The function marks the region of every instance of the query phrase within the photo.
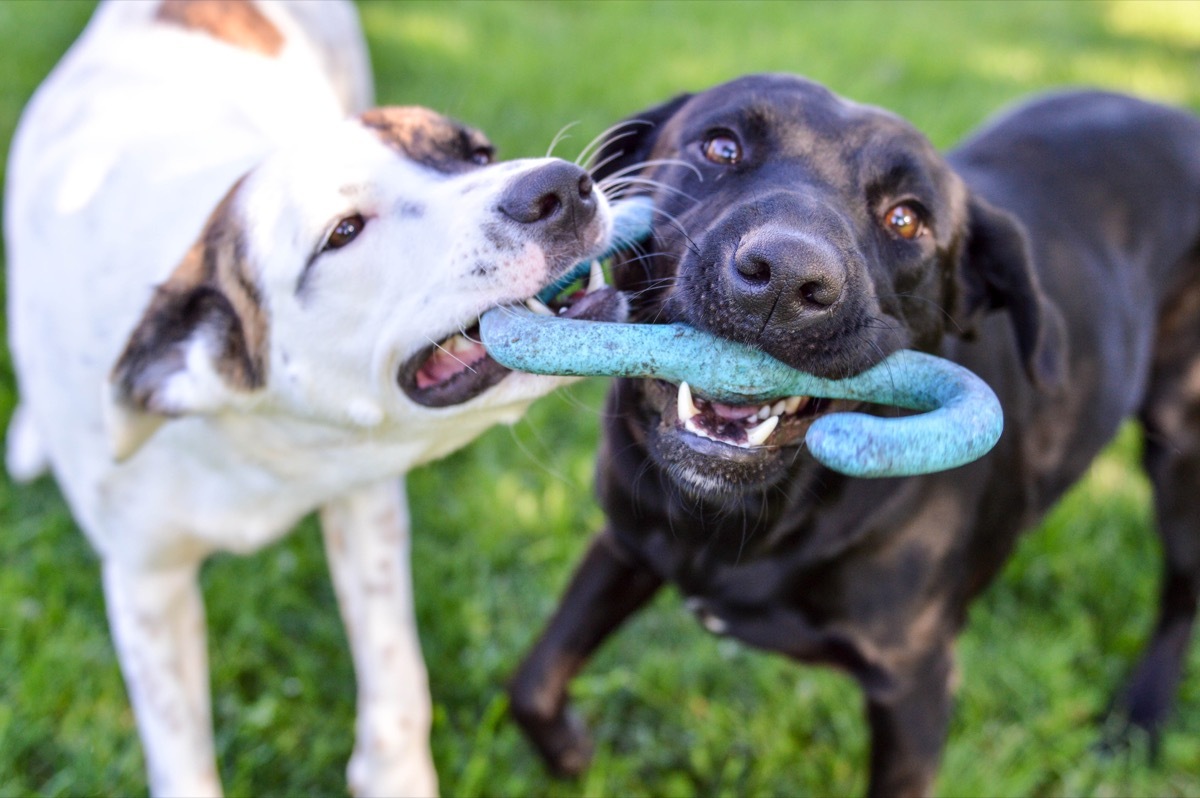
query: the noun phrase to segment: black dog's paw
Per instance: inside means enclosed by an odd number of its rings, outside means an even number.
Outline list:
[[[510,698],[510,714],[536,749],[554,776],[562,778],[574,778],[583,774],[589,766],[593,756],[593,744],[586,726],[580,717],[568,707],[560,706],[549,712],[539,710],[536,701],[519,700],[514,694]]]
[[[551,738],[538,743],[543,757],[554,774],[563,778],[574,778],[583,774],[589,767],[593,756],[594,746],[585,723],[574,711],[566,710],[557,720]]]
[[[1163,728],[1165,724],[1165,714],[1158,712],[1148,712],[1146,707],[1132,706],[1123,698],[1115,702],[1101,719],[1100,728],[1100,739],[1094,747],[1095,753],[1104,758],[1121,758],[1139,757],[1153,765],[1159,761]]]

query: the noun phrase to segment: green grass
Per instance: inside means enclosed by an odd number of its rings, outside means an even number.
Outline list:
[[[600,515],[591,498],[591,462],[603,384],[589,383],[545,400],[517,428],[495,430],[467,450],[412,475],[417,602],[436,705],[433,745],[445,795],[751,795],[846,794],[862,790],[866,738],[857,691],[846,677],[798,666],[705,635],[667,592],[609,644],[576,683],[577,702],[596,732],[598,761],[582,783],[550,781],[505,715],[502,684],[546,617]],[[426,104],[486,129],[507,156],[541,154],[563,124],[580,122],[559,152],[570,157],[609,123],[682,90],[700,88],[750,70],[805,72],[849,97],[895,109],[947,147],[986,116],[1031,91],[1068,84],[1098,84],[1200,109],[1200,5],[1176,3],[628,3],[365,4],[381,102]],[[1027,537],[1001,578],[976,606],[959,649],[964,679],[938,790],[943,795],[1200,795],[1200,667],[1196,649],[1159,765],[1150,767],[1142,750],[1108,760],[1093,754],[1097,719],[1132,660],[1151,621],[1158,559],[1149,523],[1148,486],[1136,469],[1139,433],[1131,426],[1039,531]],[[51,481],[20,488],[0,480],[0,795],[136,794],[144,791],[140,750],[107,632],[96,563]],[[220,768],[231,795],[340,794],[352,738],[353,674],[313,523],[285,542],[249,558],[218,557],[205,570]],[[88,18],[88,3],[0,2],[0,142],[7,143],[22,104]],[[0,419],[12,408],[15,382],[0,348]]]

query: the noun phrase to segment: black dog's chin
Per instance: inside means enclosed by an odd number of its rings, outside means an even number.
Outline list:
[[[677,429],[663,429],[658,423],[647,437],[648,450],[657,464],[686,495],[701,501],[721,503],[769,488],[783,481],[788,471],[788,465],[797,455],[795,447],[747,450],[714,441]]]

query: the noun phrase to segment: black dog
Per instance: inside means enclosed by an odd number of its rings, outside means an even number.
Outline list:
[[[597,487],[609,524],[593,543],[547,630],[512,681],[512,712],[555,770],[572,774],[586,768],[591,743],[567,705],[567,683],[598,645],[666,581],[676,583],[707,628],[802,661],[837,665],[856,677],[864,691],[871,732],[870,793],[891,796],[927,793],[936,773],[951,708],[952,645],[972,600],[996,576],[1021,531],[1032,526],[1082,473],[1128,415],[1141,419],[1166,562],[1160,618],[1147,652],[1117,704],[1127,721],[1154,733],[1168,715],[1185,656],[1200,589],[1200,119],[1123,96],[1093,92],[1049,96],[1009,113],[943,159],[914,128],[890,113],[848,102],[799,77],[752,76],[651,109],[611,138],[600,158],[606,174],[644,162],[662,215],[651,252],[629,257],[619,271],[643,322],[679,322],[760,348],[795,367],[830,378],[858,373],[902,346],[957,360],[987,381],[1002,399],[1007,427],[994,452],[969,466],[923,477],[870,480],[846,478],[821,467],[802,449],[803,434],[815,416],[840,408],[821,399],[791,399],[760,410],[680,397],[680,387],[656,381],[618,380],[610,395]],[[765,445],[749,445],[750,430],[779,415]]]

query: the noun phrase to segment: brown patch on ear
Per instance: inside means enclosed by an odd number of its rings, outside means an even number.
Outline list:
[[[413,160],[440,171],[450,173],[466,171],[475,167],[470,156],[479,149],[492,150],[492,145],[483,134],[426,108],[414,106],[371,108],[359,116],[361,123],[370,130],[386,145],[400,152]]]
[[[269,57],[277,57],[286,42],[279,30],[248,0],[161,0],[156,16],[157,20],[193,31],[207,34],[232,46]]]
[[[267,310],[257,281],[249,267],[245,229],[232,212],[233,201],[244,180],[239,180],[214,211],[207,223],[201,240],[193,249],[201,248],[202,271],[206,283],[218,290],[231,307],[237,319],[240,345],[237,352],[227,352],[227,356],[218,362],[218,370],[236,387],[248,390],[256,389],[265,384],[267,364],[268,325]]]
[[[214,370],[230,388],[249,392],[263,386],[266,380],[268,325],[266,312],[257,285],[247,269],[245,235],[233,210],[234,200],[243,181],[238,181],[212,213],[201,236],[168,279],[160,285],[111,373],[116,399],[139,410],[168,415],[179,414],[180,409],[165,405],[157,394],[165,378],[186,368],[186,344],[197,335],[207,335]]]

